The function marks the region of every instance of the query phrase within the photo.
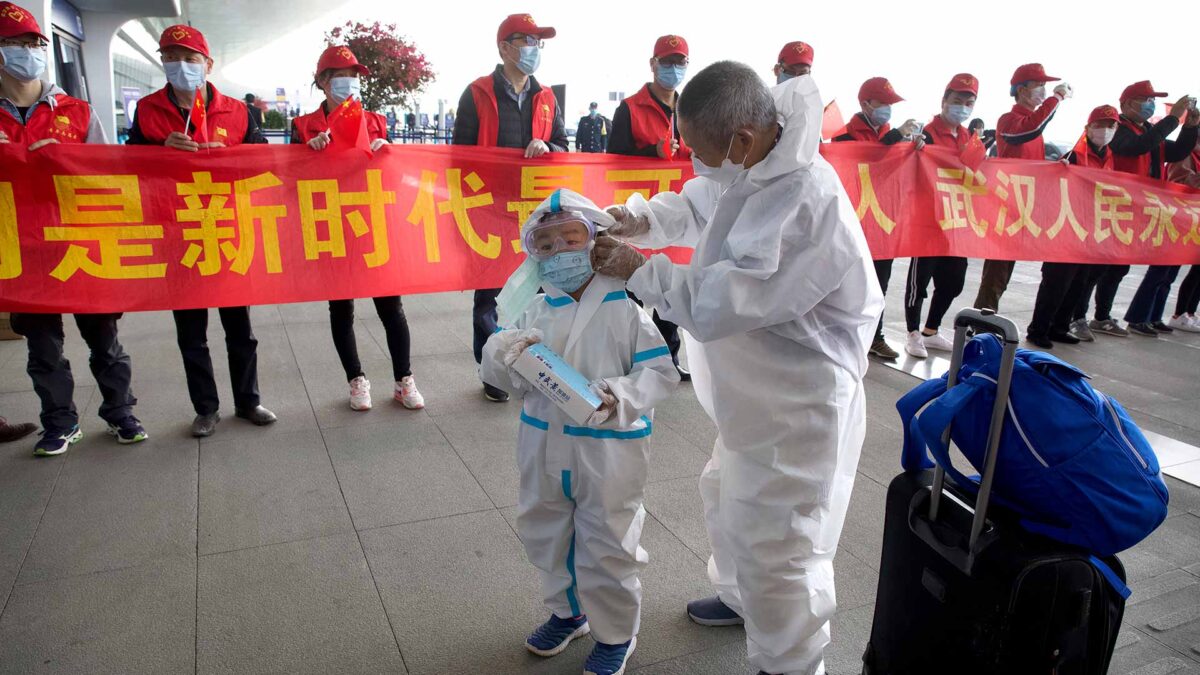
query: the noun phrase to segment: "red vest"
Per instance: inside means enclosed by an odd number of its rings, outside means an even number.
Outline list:
[[[213,85],[209,84],[210,97],[206,105],[208,137],[210,142],[219,142],[228,147],[243,143],[250,119],[244,102],[222,95]],[[172,132],[184,132],[186,117],[168,96],[165,87],[138,101],[136,121],[144,137],[155,144],[162,144]],[[194,124],[185,132],[190,136],[195,134]]]
[[[499,121],[498,104],[496,96],[494,75],[490,74],[476,80],[470,85],[478,117],[478,136],[475,144],[479,146],[492,147],[497,145],[499,130]],[[549,143],[553,132],[553,126],[556,113],[557,100],[550,88],[542,87],[532,98],[533,109],[531,134],[533,138]]]
[[[842,131],[834,136],[850,135],[856,141],[873,142],[878,143],[891,129],[890,125],[886,123],[877,130],[871,127],[861,113],[853,115]]]
[[[323,106],[312,112],[294,119],[293,123],[295,131],[299,138],[299,142],[306,143],[318,134],[328,130],[327,115]],[[388,139],[388,133],[386,119],[382,114],[365,111],[369,140]]]
[[[61,143],[84,143],[87,139],[90,122],[91,111],[88,103],[64,94],[54,96],[55,103],[54,107],[44,102],[37,102],[28,122],[24,124],[10,114],[0,114],[0,131],[4,132],[12,143],[26,146],[40,140],[52,138]]]
[[[631,131],[635,147],[640,150],[657,145],[672,133],[674,126],[651,91],[648,83],[634,95],[625,99],[630,115]],[[690,148],[680,139],[680,146],[677,156],[686,158],[692,154]]]
[[[1134,157],[1118,155],[1114,155],[1114,166],[1115,170],[1146,177],[1152,177],[1150,170],[1152,159],[1151,153],[1149,152]],[[1139,136],[1145,133],[1145,129],[1122,116],[1121,115],[1119,124]],[[1165,144],[1160,146],[1159,153],[1160,158],[1165,157]],[[1165,178],[1165,171],[1160,170],[1160,175]]]
[[[1109,170],[1113,170],[1114,166],[1114,154],[1110,147],[1106,152],[1103,158],[1094,153],[1085,133],[1082,137],[1081,137],[1072,150],[1075,160],[1075,165],[1079,166]]]
[[[966,127],[958,124],[956,137],[952,132],[954,128],[949,125],[941,115],[937,115],[925,126],[925,130],[929,135],[934,145],[944,146],[954,148],[961,152],[966,146],[970,137],[970,133]]]

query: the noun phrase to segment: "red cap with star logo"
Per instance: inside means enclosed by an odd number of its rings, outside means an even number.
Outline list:
[[[884,104],[890,105],[904,100],[894,89],[890,82],[886,78],[880,77],[874,77],[865,81],[860,88],[859,93],[858,100],[863,101],[878,100]]]
[[[790,66],[800,64],[813,65],[814,53],[813,48],[805,42],[799,41],[786,43],[779,55],[778,62],[786,66]]]
[[[501,24],[497,33],[497,42],[501,42],[516,34],[528,35],[541,39],[548,39],[556,36],[556,29],[552,27],[545,27],[539,26],[529,13],[509,15]]]
[[[954,76],[946,86],[945,89],[949,91],[964,92],[968,92],[974,95],[978,96],[979,86],[979,80],[969,73],[961,73]]]
[[[0,38],[11,38],[26,35],[35,35],[43,41],[48,41],[47,37],[43,34],[38,23],[30,12],[10,2],[0,2]]]
[[[1100,121],[1106,121],[1119,122],[1119,114],[1116,108],[1110,105],[1101,105],[1093,110],[1089,116],[1087,124],[1090,125]]]
[[[316,75],[331,69],[342,69],[353,68],[360,76],[368,76],[371,71],[365,66],[360,64],[351,50],[345,46],[330,46],[322,52],[317,64]]]
[[[666,35],[659,38],[654,45],[653,58],[660,58],[672,55],[681,55],[685,57],[689,55],[689,50],[688,45],[685,39],[676,35]]]
[[[203,34],[198,30],[190,26],[184,25],[174,25],[165,29],[160,37],[159,46],[160,52],[169,47],[178,46],[199,53],[206,57],[211,58],[207,41]]]

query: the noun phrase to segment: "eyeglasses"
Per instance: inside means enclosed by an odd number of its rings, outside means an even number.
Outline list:
[[[689,64],[689,58],[681,55],[672,55],[657,59],[660,64],[670,66],[680,66],[687,67]]]
[[[29,49],[36,49],[45,50],[48,44],[40,40],[33,40],[5,39],[0,41],[0,47],[23,47]]]
[[[505,41],[514,44],[519,41],[524,41],[525,46],[536,47],[540,49],[545,47],[545,41],[533,35],[512,35]]]

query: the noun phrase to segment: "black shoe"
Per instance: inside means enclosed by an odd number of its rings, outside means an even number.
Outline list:
[[[1073,345],[1081,343],[1080,339],[1066,332],[1052,332],[1050,335],[1050,341]]]
[[[220,420],[220,415],[218,411],[213,413],[205,415],[198,414],[192,424],[191,432],[194,437],[207,437],[213,434],[216,426]]]
[[[1152,323],[1151,325],[1154,330],[1160,333],[1173,333],[1175,329],[1169,326],[1160,320]]]
[[[483,387],[484,395],[486,399],[493,402],[502,403],[507,402],[510,398],[508,393],[498,388],[484,382]]]
[[[675,365],[676,369],[680,377],[681,382],[690,382],[692,378],[689,370],[678,364]]]
[[[250,409],[240,409],[235,412],[236,416],[251,422],[257,426],[264,426],[272,424],[277,421],[276,414],[260,405]]]
[[[5,443],[17,440],[33,433],[39,428],[31,423],[24,423],[10,424],[2,417],[0,417],[0,443]]]
[[[1049,338],[1044,336],[1040,336],[1026,335],[1026,341],[1042,349],[1049,350],[1053,348],[1053,344]]]
[[[1128,328],[1129,332],[1146,337],[1158,337],[1158,333],[1150,323],[1129,323]]]

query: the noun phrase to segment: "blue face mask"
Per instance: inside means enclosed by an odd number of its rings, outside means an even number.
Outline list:
[[[563,252],[556,254],[549,258],[538,262],[538,270],[541,277],[544,281],[567,293],[572,293],[576,291],[594,275],[590,257],[590,250]]]
[[[41,48],[30,48],[22,46],[5,46],[0,49],[4,62],[3,69],[16,79],[25,82],[36,80],[46,71],[47,57],[46,50]]]
[[[785,71],[781,71],[777,77],[777,84],[781,84],[795,77],[795,76],[790,74]]]
[[[331,79],[329,84],[331,97],[339,104],[352,96],[359,100],[361,87],[358,77],[335,77]]]
[[[891,106],[885,104],[873,109],[870,114],[871,121],[877,126],[882,126],[886,124],[890,121],[892,112],[891,110]]]
[[[205,84],[207,65],[203,63],[193,63],[182,61],[171,61],[163,64],[167,80],[177,91],[195,91]]]
[[[670,90],[676,89],[682,82],[686,74],[687,67],[683,65],[676,65],[674,66],[660,63],[657,67],[655,79],[658,84],[665,89]]]
[[[520,57],[516,64],[517,68],[523,73],[528,76],[534,75],[540,64],[540,48],[536,46],[524,46],[520,48]]]
[[[1148,120],[1155,115],[1157,107],[1156,102],[1152,99],[1148,99],[1141,105],[1141,115],[1144,120]]]
[[[960,125],[970,119],[974,108],[963,105],[952,104],[947,107],[946,118],[955,124]]]

